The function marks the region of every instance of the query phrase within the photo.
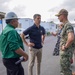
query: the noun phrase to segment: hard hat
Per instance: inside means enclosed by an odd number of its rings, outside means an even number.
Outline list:
[[[14,12],[10,12],[6,14],[5,18],[6,20],[9,19],[14,19],[18,18],[16,14]]]

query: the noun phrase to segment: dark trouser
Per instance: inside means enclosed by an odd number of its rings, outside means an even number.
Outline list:
[[[17,66],[15,63],[15,62],[19,60],[19,58],[8,58],[10,59],[3,58],[3,63],[6,68],[7,72],[7,75],[24,75],[24,70],[21,64],[20,62]]]
[[[57,42],[54,49],[53,54],[54,55],[56,56],[59,55],[59,50],[60,52],[59,48],[60,42],[58,40]]]

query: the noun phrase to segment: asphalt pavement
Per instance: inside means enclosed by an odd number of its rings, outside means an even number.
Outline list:
[[[61,57],[57,56],[53,56],[52,54],[57,40],[57,38],[53,36],[50,36],[46,37],[44,44],[43,50],[42,53],[42,57],[41,70],[41,75],[60,75],[60,63],[59,58]],[[0,55],[0,75],[6,75],[6,70],[2,62],[1,56],[1,52]],[[23,68],[24,66],[25,75],[28,75],[28,61],[26,62],[22,62]],[[33,68],[33,74],[36,75],[36,63]],[[72,70],[75,71],[75,61],[71,66]],[[25,48],[25,50],[28,54],[28,47],[24,46]]]

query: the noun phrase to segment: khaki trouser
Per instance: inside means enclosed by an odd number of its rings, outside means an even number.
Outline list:
[[[33,68],[35,60],[36,60],[36,75],[40,75],[40,68],[41,64],[42,52],[42,47],[41,49],[37,49],[30,47],[29,48],[29,60],[28,71],[28,75],[33,75]]]

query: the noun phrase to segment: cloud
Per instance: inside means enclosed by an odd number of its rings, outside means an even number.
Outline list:
[[[65,0],[63,4],[62,5],[62,6],[70,11],[74,9],[75,7],[75,3],[74,5],[75,1],[75,0]]]
[[[37,10],[36,9],[34,11],[31,10],[30,7],[27,7],[27,9],[26,8],[24,5],[26,5],[26,4],[24,4],[24,2],[22,2],[23,0],[20,3],[15,1],[15,0],[0,0],[0,11],[5,12],[6,13],[10,11],[14,11],[19,17],[26,17],[26,12],[28,8],[30,9],[28,10],[29,12],[27,12],[28,16],[30,16],[31,13],[30,14],[28,14],[31,11],[32,13]],[[59,20],[55,17],[55,14],[57,14],[60,9],[64,8],[64,9],[67,9],[69,13],[69,20],[73,22],[75,18],[75,12],[74,11],[75,11],[75,4],[74,4],[75,3],[75,0],[63,0],[60,5],[56,6],[50,9],[49,10],[50,19],[51,21],[53,20],[54,21],[57,22]],[[43,6],[41,11],[45,10],[45,9],[43,9]],[[30,1],[28,1],[28,4]],[[40,9],[40,8],[37,8]],[[35,1],[35,2],[37,2]],[[16,2],[14,3],[14,2]],[[18,3],[16,4],[16,3]],[[34,7],[34,5],[33,6]],[[20,0],[19,1],[20,1]],[[25,0],[24,1],[25,1]],[[39,11],[39,10],[38,11]],[[43,12],[44,13],[44,12]],[[47,14],[47,13],[46,14]]]
[[[11,0],[0,0],[0,12],[7,12],[9,9],[8,4],[10,1]]]
[[[15,7],[10,11],[14,10],[13,11],[18,15],[19,18],[25,18],[26,14],[25,11],[26,7],[25,6],[21,6],[19,5]]]
[[[75,17],[75,10],[74,8],[71,12],[70,10],[69,16],[69,20],[74,23],[75,23],[74,21]]]
[[[0,0],[0,4],[3,4],[11,0]]]
[[[67,10],[68,10],[69,14],[69,20],[72,22],[74,22],[75,16],[75,3],[74,5],[75,1],[75,0],[64,0],[62,4],[58,6],[51,9],[49,9],[50,14],[52,15],[54,15],[58,13],[60,9],[64,9],[63,8]],[[55,21],[57,22],[57,20],[54,20]],[[55,17],[53,18],[55,19]],[[54,14],[52,14],[52,13],[53,13]],[[52,16],[52,17],[53,17],[54,16]]]
[[[75,3],[74,5],[75,1],[75,0],[70,0],[72,1],[68,0],[64,0],[62,4],[56,7],[49,9],[49,11],[55,12],[57,9],[57,11],[64,8],[65,9],[67,9],[69,11],[73,11],[74,7],[75,9]]]
[[[25,17],[25,11],[26,7],[22,5],[19,5],[21,4],[14,6],[16,5],[11,4],[13,1],[14,0],[0,0],[0,12],[5,12],[6,13],[11,12],[11,11],[16,13],[19,17]],[[13,5],[13,7],[11,6]]]

